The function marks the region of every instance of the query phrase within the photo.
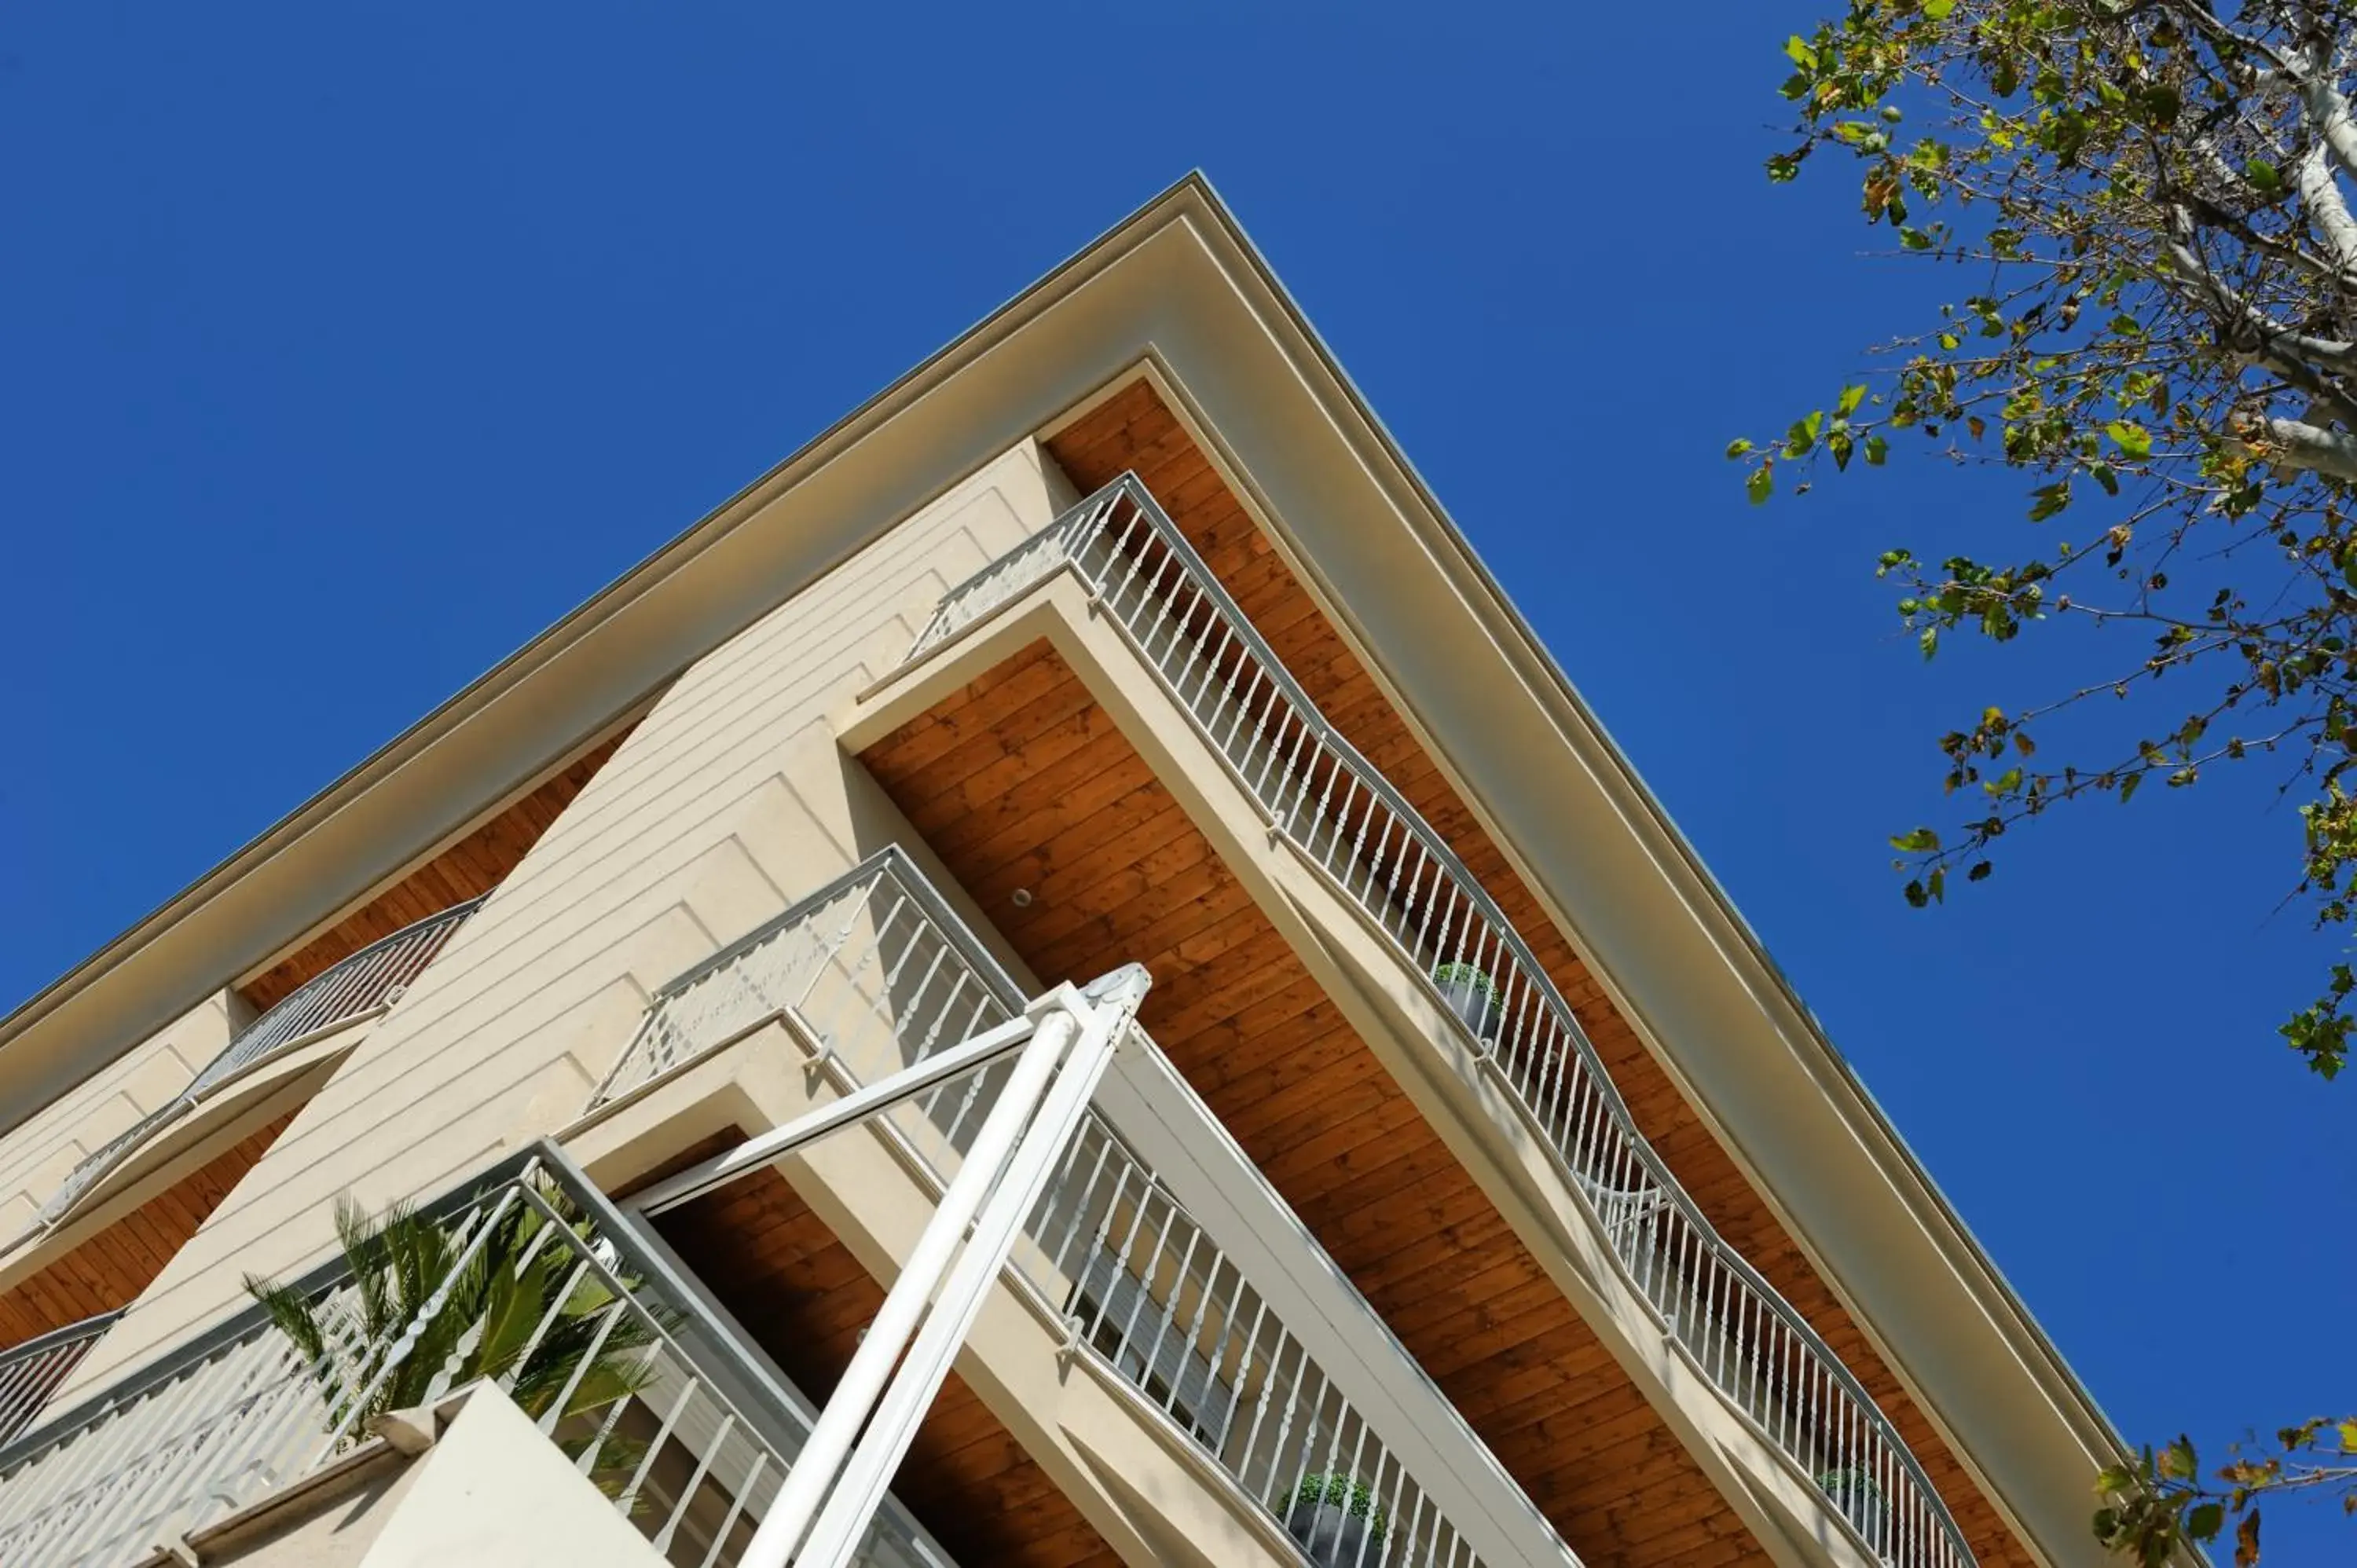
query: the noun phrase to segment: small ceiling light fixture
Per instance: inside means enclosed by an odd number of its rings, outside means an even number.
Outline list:
[[[1015,908],[1019,909],[1031,908],[1035,897],[1029,889],[1017,887],[1011,895],[1011,901]]]

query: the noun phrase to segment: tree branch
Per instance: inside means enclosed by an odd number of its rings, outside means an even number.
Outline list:
[[[2274,448],[2264,455],[2280,466],[2357,483],[2357,435],[2326,429],[2304,422],[2273,416],[2265,421],[2266,430]]]
[[[2343,171],[2357,175],[2357,119],[2352,119],[2350,104],[2324,72],[2303,61],[2288,67],[2288,74],[2297,86],[2307,121]],[[2341,209],[2344,220],[2348,213],[2344,205]]]
[[[2193,232],[2193,217],[2183,205],[2171,205],[2172,231],[2166,246],[2176,271],[2184,274],[2218,315],[2228,317],[2227,340],[2244,350],[2254,361],[2273,370],[2312,397],[2330,405],[2344,423],[2357,429],[2357,402],[2322,380],[2319,370],[2337,374],[2357,373],[2357,344],[2320,338],[2293,330],[2249,303],[2202,258],[2185,236]]]
[[[2298,165],[2298,180],[2303,204],[2317,225],[2338,264],[2344,286],[2357,282],[2357,217],[2353,219],[2333,172],[2335,158],[2325,141],[2319,139]]]

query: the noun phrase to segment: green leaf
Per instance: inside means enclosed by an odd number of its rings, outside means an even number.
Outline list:
[[[1772,493],[1773,484],[1771,470],[1764,466],[1752,470],[1746,482],[1746,493],[1752,505],[1765,504]]]
[[[2149,457],[2151,451],[2151,435],[2144,427],[2132,422],[2114,420],[2106,427],[2106,432],[2124,452],[2133,457],[2141,458]]]
[[[1867,436],[1864,444],[1864,453],[1869,466],[1881,467],[1886,462],[1889,449],[1887,439],[1878,434]]]
[[[1893,848],[1905,853],[1915,854],[1935,852],[1940,848],[1940,839],[1935,831],[1928,827],[1918,827],[1904,834],[1892,836],[1889,841]]]
[[[2246,162],[2244,172],[2250,183],[2264,194],[2272,195],[2283,189],[2283,180],[2280,171],[2269,161],[2254,157]]]
[[[1726,456],[1730,459],[1740,457],[1753,449],[1753,443],[1747,438],[1738,438],[1729,443],[1726,450]]]
[[[1804,70],[1813,70],[1818,63],[1818,57],[1813,49],[1797,34],[1789,38],[1784,48],[1786,56]]]
[[[2197,1541],[2207,1541],[2216,1537],[2224,1523],[2224,1509],[2222,1504],[2213,1501],[2198,1506],[2187,1512],[2185,1527],[2188,1534]]]
[[[1795,458],[1804,456],[1813,448],[1824,419],[1824,411],[1818,410],[1793,423],[1788,430],[1784,455]]]
[[[1925,0],[1922,9],[1923,15],[1930,20],[1937,21],[1944,19],[1953,11],[1956,0]]]
[[[2119,797],[2121,803],[2126,804],[2139,787],[2143,775],[2140,771],[2128,773],[2122,779],[2119,788]]]
[[[1839,395],[1835,406],[1836,416],[1846,417],[1855,411],[1864,400],[1867,390],[1864,384],[1846,386]]]

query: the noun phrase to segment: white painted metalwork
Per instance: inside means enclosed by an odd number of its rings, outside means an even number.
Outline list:
[[[1325,718],[1135,475],[1124,475],[948,595],[916,639],[909,658],[919,658],[1059,570],[1071,570],[1276,829],[1365,915],[1492,1067],[1596,1217],[1631,1281],[1728,1402],[1821,1487],[1874,1553],[1896,1568],[1969,1568],[1974,1557],[1941,1496],[1901,1436],[1835,1352],[1738,1251],[1720,1237],[1641,1133],[1566,1000],[1487,890],[1415,809]]]
[[[1040,1195],[1150,981],[1132,965],[1091,985],[1085,998],[1064,986],[1034,1003],[1032,1030],[974,1141],[821,1418],[796,1473],[746,1556],[747,1568],[784,1568],[790,1558],[808,1568],[845,1568],[1010,1253],[1019,1226]],[[859,1437],[836,1478],[820,1474],[823,1443],[845,1444],[856,1431]],[[816,1507],[831,1478],[834,1490]]]
[[[179,1119],[190,1107],[185,1093],[136,1122],[82,1157],[71,1167],[57,1190],[45,1200],[35,1215],[34,1227],[52,1226],[69,1211],[83,1194],[161,1128]]]
[[[671,1563],[720,1568],[736,1563],[809,1433],[809,1408],[778,1384],[554,1148],[544,1145],[425,1210],[476,1259],[493,1240],[523,1247],[508,1266],[546,1268],[552,1305],[500,1380],[575,1463]],[[12,1568],[115,1568],[311,1472],[363,1439],[361,1414],[416,1348],[450,1309],[447,1282],[393,1335],[363,1337],[355,1286],[340,1259],[302,1282],[335,1330],[328,1355],[308,1365],[257,1306],[0,1451],[0,1561]],[[619,1348],[645,1380],[620,1397],[584,1395],[581,1372],[518,1391],[511,1385],[552,1331]],[[949,1568],[950,1561],[895,1502],[878,1512],[856,1559],[876,1568]],[[447,1393],[459,1357],[480,1332],[465,1325],[444,1365],[414,1382],[426,1403]]]
[[[1356,1520],[1349,1568],[1471,1568],[1481,1560],[1413,1475],[1233,1262],[1100,1117],[1084,1115],[1025,1225],[1012,1273],[1068,1320],[1076,1352],[1098,1357],[1146,1402],[1169,1417],[1253,1499],[1301,1537]],[[779,1018],[805,1033],[848,1091],[884,1084],[1021,1019],[1024,993],[897,845],[881,852],[659,992],[626,1057],[597,1092],[600,1101],[644,1084]],[[976,1146],[977,1133],[1005,1090],[1011,1065],[1003,1059],[899,1101],[881,1117],[939,1188],[951,1187]],[[702,1187],[709,1173],[687,1173],[680,1191]],[[658,1189],[645,1198],[658,1208],[679,1196]]]
[[[446,908],[358,950],[298,987],[244,1029],[197,1077],[188,1093],[193,1099],[281,1049],[397,1000],[485,900],[480,897]]]
[[[121,1316],[119,1309],[89,1317],[0,1352],[0,1445],[4,1445],[29,1424],[95,1344]]]
[[[1020,1048],[1005,1090],[981,1128],[968,1159],[944,1194],[821,1413],[798,1469],[763,1520],[747,1557],[751,1568],[783,1568],[805,1538],[913,1333],[927,1311],[974,1217],[990,1196],[1073,1034],[1071,1019],[1061,1015],[1042,1028],[1028,1017],[982,1036],[995,1043],[994,1056]],[[923,1071],[921,1063],[868,1089],[903,1082]]]
[[[773,1020],[796,1018],[815,1030],[831,1055],[856,1055],[872,1067],[889,1059],[907,1067],[1020,1015],[1019,992],[995,993],[943,934],[963,925],[896,845],[870,858],[666,984],[653,998],[630,1042],[591,1098],[590,1108],[617,1098]],[[925,1027],[911,1034],[907,1020],[922,1014]],[[863,1002],[863,988],[885,991]]]
[[[989,1029],[959,1045],[933,1055],[879,1081],[866,1084],[823,1103],[783,1126],[757,1134],[734,1148],[655,1183],[631,1197],[630,1208],[635,1212],[652,1218],[775,1162],[819,1138],[910,1100],[988,1064],[1023,1046],[1031,1035],[1034,1021],[1027,1015]]]
[[[447,908],[353,953],[296,989],[242,1031],[198,1075],[179,1096],[81,1158],[37,1212],[37,1225],[52,1225],[70,1210],[81,1197],[163,1127],[180,1119],[205,1095],[231,1078],[279,1052],[395,1002],[484,900],[478,898]]]

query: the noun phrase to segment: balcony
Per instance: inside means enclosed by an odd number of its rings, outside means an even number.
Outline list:
[[[1490,1561],[1577,1563],[1471,1434],[1162,1059],[1149,1036],[1135,1029],[1021,1233],[1003,1282],[1082,1357],[1218,1476],[1235,1501],[1322,1563],[1450,1568]],[[803,1044],[813,1070],[847,1096],[1019,1018],[1026,994],[898,847],[887,849],[662,988],[592,1102],[593,1109],[634,1100],[778,1024]],[[1013,1068],[1006,1059],[903,1101],[877,1119],[900,1163],[938,1200]],[[1177,1189],[1183,1180],[1218,1207],[1223,1230],[1216,1236]],[[1345,1348],[1341,1325],[1361,1336]]]
[[[697,1295],[554,1147],[541,1145],[423,1209],[458,1251],[453,1276],[500,1258],[549,1307],[489,1373],[666,1562],[711,1567],[735,1563],[810,1428],[810,1406],[753,1358]],[[455,1390],[455,1371],[481,1348],[488,1320],[460,1323],[447,1285],[409,1318],[371,1323],[371,1308],[340,1258],[298,1283],[326,1330],[324,1352],[307,1359],[258,1305],[0,1449],[0,1560],[16,1568],[114,1568],[329,1469],[371,1443],[368,1413],[397,1387],[407,1409],[431,1406]],[[856,1559],[875,1568],[954,1568],[896,1504],[887,1502]],[[596,1351],[611,1346],[633,1370],[624,1393],[584,1386]],[[562,1342],[590,1348],[591,1357],[542,1350]],[[404,1365],[414,1357],[435,1358],[425,1375]]]
[[[83,1156],[37,1211],[35,1229],[54,1229],[166,1129],[183,1122],[203,1102],[261,1069],[392,1007],[483,901],[478,898],[441,910],[357,951],[300,986],[248,1026],[173,1100]]]
[[[4,1446],[32,1423],[91,1348],[121,1315],[115,1311],[102,1313],[0,1353],[0,1448]]]
[[[1510,1142],[1534,1141],[1607,1247],[1623,1283],[1740,1419],[1817,1489],[1872,1557],[1895,1564],[1965,1568],[1974,1556],[1935,1486],[1879,1406],[1810,1323],[1712,1225],[1643,1135],[1564,995],[1495,898],[1397,788],[1329,723],[1183,535],[1133,476],[1124,476],[945,596],[915,640],[904,667],[908,691],[931,694],[926,667],[1066,577],[1078,585],[1092,618],[1110,625],[1270,831],[1390,956],[1478,1064]],[[960,715],[952,744],[970,742],[980,722]],[[918,769],[906,787],[919,796],[938,783]],[[1015,680],[1005,665],[966,691]]]

